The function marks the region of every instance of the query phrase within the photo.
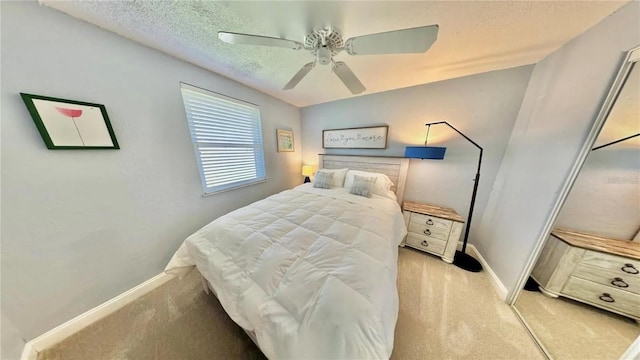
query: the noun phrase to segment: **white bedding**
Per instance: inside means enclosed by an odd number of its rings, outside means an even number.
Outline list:
[[[315,189],[309,183],[274,195],[218,218],[186,239],[166,267],[167,272],[176,272],[181,267],[194,265],[211,284],[225,310],[235,322],[246,330],[254,331],[262,350],[269,359],[374,359],[389,358],[393,349],[394,331],[398,313],[398,296],[396,286],[398,246],[407,232],[399,205],[393,200],[377,196],[367,198],[349,194],[347,189]]]

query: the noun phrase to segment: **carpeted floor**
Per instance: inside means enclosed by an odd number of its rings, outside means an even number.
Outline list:
[[[497,297],[486,272],[470,273],[443,262],[438,258],[413,250],[400,248],[398,288],[400,296],[400,311],[395,336],[395,344],[392,359],[545,359],[511,309]],[[198,274],[194,271],[183,280],[174,279],[109,316],[76,334],[38,354],[38,360],[115,359],[127,360],[164,359],[264,359],[263,355],[241,329],[227,316],[214,296],[203,294]]]
[[[169,360],[190,359],[265,359],[261,352],[239,327],[228,317],[215,297],[203,293],[199,272],[193,271],[181,281],[177,277],[107,317],[50,348],[38,353],[37,360],[90,360],[111,359],[126,360],[165,359]]]
[[[605,360],[609,359],[614,360],[619,359],[631,344],[640,334],[640,326],[634,320],[572,300],[563,298],[552,299],[539,292],[533,292],[523,291],[515,304],[517,308],[550,354],[556,359]]]

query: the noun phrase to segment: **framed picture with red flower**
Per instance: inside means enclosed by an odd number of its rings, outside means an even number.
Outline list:
[[[104,105],[22,93],[20,94],[48,149],[120,149]]]

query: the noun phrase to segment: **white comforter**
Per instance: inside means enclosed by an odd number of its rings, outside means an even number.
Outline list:
[[[399,206],[395,201],[376,196],[370,199],[349,194],[345,189],[320,190],[306,184],[272,196],[218,218],[186,239],[166,267],[167,272],[176,272],[182,267],[194,265],[212,285],[223,307],[234,321],[246,330],[254,331],[262,350],[269,359],[374,359],[389,358],[393,349],[394,331],[398,313],[398,296],[396,286],[398,246],[407,232]]]

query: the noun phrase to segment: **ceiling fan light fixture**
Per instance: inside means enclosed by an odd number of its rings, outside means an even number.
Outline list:
[[[329,48],[325,47],[319,47],[317,51],[317,60],[319,64],[323,65],[327,65],[331,63],[331,51]]]

